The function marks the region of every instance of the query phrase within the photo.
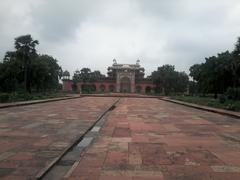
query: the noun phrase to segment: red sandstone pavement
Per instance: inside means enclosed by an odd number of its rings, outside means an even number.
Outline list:
[[[108,116],[99,136],[83,154],[77,165],[70,171],[71,173],[68,179],[89,180],[193,180],[240,180],[240,121],[233,118],[213,113],[195,109],[155,99],[122,98],[116,108]]]
[[[98,118],[117,98],[88,98],[84,98],[67,100],[38,104],[8,108],[0,110],[0,179],[11,179],[15,180],[22,179],[31,179],[58,156],[90,127]]]
[[[99,136],[89,148],[83,153],[82,157],[69,172],[70,176],[68,179],[107,180],[129,179],[150,180],[194,179],[240,180],[240,120],[217,114],[187,107],[151,98],[122,98],[117,106],[108,116]],[[2,109],[0,111],[0,179],[27,179],[32,178],[64,151],[78,137],[84,133],[96,120],[117,98],[112,98],[84,97],[84,98],[68,100]]]

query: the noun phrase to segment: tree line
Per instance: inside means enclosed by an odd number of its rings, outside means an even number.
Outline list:
[[[0,62],[0,92],[17,92],[21,91],[31,93],[33,90],[38,92],[43,91],[55,90],[59,88],[59,80],[62,75],[62,68],[58,64],[56,59],[49,55],[42,55],[37,53],[36,47],[39,43],[39,41],[33,39],[31,35],[23,35],[15,38],[14,44],[15,50],[6,52],[6,53],[2,62]]]
[[[184,72],[176,71],[174,66],[167,64],[157,68],[157,70],[152,72],[150,76],[146,78],[151,81],[156,85],[155,92],[158,93],[164,93],[165,95],[169,95],[179,93],[183,93],[189,90],[189,93],[193,95],[203,94],[214,94],[215,98],[216,98],[218,94],[229,94],[234,99],[240,99],[240,39],[239,37],[232,52],[226,51],[210,57],[205,58],[205,62],[203,63],[192,65],[189,70],[191,79],[189,82],[189,76]],[[31,35],[24,35],[16,38],[14,42],[15,50],[6,52],[5,56],[2,62],[0,62],[0,92],[17,92],[22,91],[30,93],[33,91],[41,92],[42,91],[55,90],[59,88],[59,80],[63,75],[62,69],[58,64],[56,59],[49,55],[42,55],[37,53],[36,47],[39,43],[38,40],[34,40]],[[99,71],[93,71],[89,68],[83,68],[80,70],[75,70],[73,77],[73,86],[75,86],[79,80],[87,83],[101,80],[107,78]]]
[[[81,70],[77,70],[74,72],[73,79],[74,82],[80,81],[80,80],[84,82],[92,82],[97,81],[103,78],[105,78],[105,75],[101,74],[102,73],[98,70],[93,71],[92,72],[90,68],[82,68]]]
[[[218,94],[226,94],[234,99],[240,99],[240,88],[239,90],[240,82],[240,39],[239,37],[232,52],[226,51],[210,57],[205,58],[205,62],[200,64],[195,64],[190,67],[190,76],[194,79],[190,84],[190,92],[193,94],[202,94],[204,95],[210,93],[214,94],[214,97],[217,98]]]
[[[83,68],[80,70],[77,69],[74,73],[72,80],[73,80],[72,89],[73,91],[77,91],[77,82],[82,81],[84,83],[90,83],[98,81],[106,77],[98,70],[92,71],[91,70],[90,68]],[[86,93],[95,92],[96,90],[95,86],[94,86],[90,84],[85,84],[82,88],[82,92]]]

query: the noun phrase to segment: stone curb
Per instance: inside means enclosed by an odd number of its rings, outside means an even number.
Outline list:
[[[181,101],[171,99],[167,98],[158,98],[161,100],[174,103],[190,107],[197,109],[203,110],[216,113],[223,115],[224,115],[240,119],[240,113],[236,112],[234,112],[226,110],[214,108],[200,105],[192,104],[194,103],[189,103]]]
[[[66,100],[70,99],[81,98],[81,96],[75,96],[69,97],[69,96],[67,97],[56,98],[46,99],[41,100],[25,101],[21,102],[7,103],[3,103],[1,104],[0,102],[0,109],[7,108],[11,107],[24,106],[35,104],[44,103],[57,101]]]
[[[157,96],[143,95],[139,95],[131,94],[133,95],[129,94],[82,94],[79,96],[84,97],[121,97],[125,98],[123,97],[132,98],[162,98],[162,96]]]
[[[77,96],[70,96],[57,98],[45,99],[41,100],[25,101],[20,102],[6,103],[0,103],[0,109],[14,107],[21,106],[25,106],[35,104],[51,102],[63,100],[73,99],[77,98],[88,97],[119,97],[136,98],[163,98],[160,96],[153,96],[143,95],[119,94],[81,94]]]

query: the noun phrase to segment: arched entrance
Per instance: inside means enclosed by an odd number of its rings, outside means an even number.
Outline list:
[[[105,92],[105,88],[106,89],[104,84],[101,84],[100,87],[100,92]]]
[[[150,92],[151,94],[151,90],[152,90],[150,86],[147,86],[145,89],[145,93],[149,94]]]
[[[109,91],[111,92],[115,92],[115,86],[113,85],[109,85]]]
[[[120,92],[126,93],[130,93],[131,91],[131,82],[129,78],[127,77],[123,77],[120,82]]]

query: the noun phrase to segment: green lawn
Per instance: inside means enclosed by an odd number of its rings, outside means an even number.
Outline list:
[[[66,94],[62,92],[43,92],[39,93],[30,93],[32,94],[26,93],[0,93],[0,103],[16,102],[21,101],[37,100],[53,98],[62,97],[66,96]]]
[[[188,96],[174,96],[170,98],[182,101],[196,104],[201,105],[217,108],[219,108],[229,110],[236,111],[240,112],[240,101],[227,100],[223,103],[220,103],[219,99],[216,99],[208,97]]]

